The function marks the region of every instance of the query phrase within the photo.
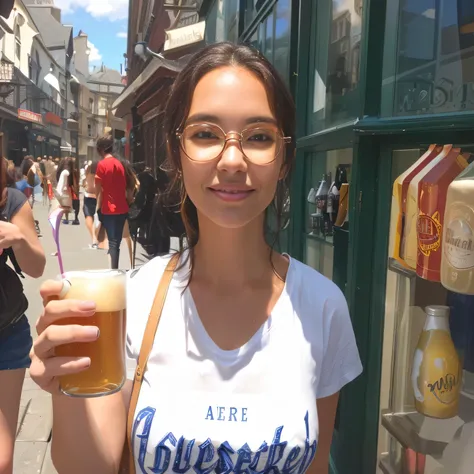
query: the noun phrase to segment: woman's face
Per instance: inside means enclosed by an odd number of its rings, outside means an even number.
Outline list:
[[[237,140],[230,140],[222,154],[217,159],[207,162],[196,162],[189,159],[185,153],[181,150],[181,158],[184,182],[187,194],[196,207],[199,213],[221,227],[230,228],[239,228],[262,216],[274,197],[278,181],[282,174],[284,148],[276,157],[271,151],[266,164],[255,164],[245,160]],[[266,91],[263,85],[251,72],[239,67],[225,67],[210,72],[199,81],[194,92],[186,125],[204,123],[217,125],[225,132],[241,132],[245,129],[256,127],[265,127],[276,128],[276,119],[270,108]]]

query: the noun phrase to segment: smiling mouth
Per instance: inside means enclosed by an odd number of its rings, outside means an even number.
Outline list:
[[[214,195],[222,200],[227,201],[240,201],[245,199],[251,195],[255,191],[252,189],[228,189],[212,188],[208,188]]]

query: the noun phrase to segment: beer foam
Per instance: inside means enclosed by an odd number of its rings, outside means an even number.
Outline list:
[[[64,299],[73,299],[95,301],[97,308],[96,312],[108,312],[121,311],[126,309],[126,273],[114,270],[103,270],[101,271],[87,271],[67,272],[62,276],[70,285]]]

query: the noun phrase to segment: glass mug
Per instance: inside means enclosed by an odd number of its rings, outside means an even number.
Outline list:
[[[61,325],[78,325],[97,326],[100,331],[99,337],[96,341],[65,344],[56,347],[55,355],[61,357],[89,357],[91,361],[90,367],[79,373],[59,376],[60,389],[63,394],[74,397],[97,397],[117,393],[122,387],[126,378],[125,348],[126,330],[126,273],[119,270],[99,270],[97,271],[80,271],[68,272],[63,275],[64,287],[58,299],[63,300],[71,299],[92,301],[96,302],[96,313],[91,317],[78,317],[59,320],[56,324]]]

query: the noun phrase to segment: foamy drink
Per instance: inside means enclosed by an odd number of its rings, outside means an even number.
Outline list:
[[[71,285],[62,299],[69,299],[95,301],[97,309],[95,315],[91,317],[70,318],[62,320],[57,324],[66,325],[78,325],[97,326],[101,332],[97,341],[86,343],[75,343],[58,346],[55,351],[56,356],[65,357],[88,357],[92,360],[90,367],[81,373],[68,375],[60,377],[60,387],[62,392],[67,395],[81,397],[95,397],[114,393],[121,389],[126,378],[125,359],[126,305],[126,278],[125,273],[117,270],[105,270],[101,271],[86,271],[65,273],[64,278]]]

